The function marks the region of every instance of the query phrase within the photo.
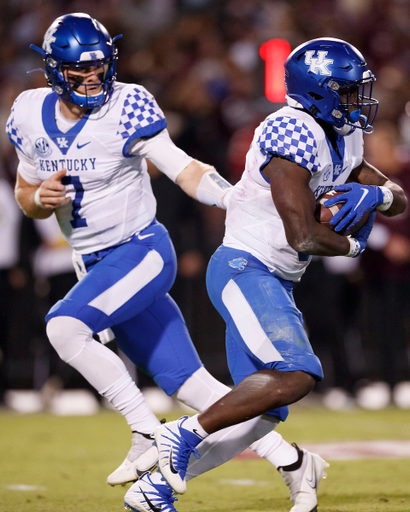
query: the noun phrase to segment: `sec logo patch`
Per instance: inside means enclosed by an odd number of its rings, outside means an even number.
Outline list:
[[[36,140],[35,145],[36,151],[40,157],[46,157],[50,156],[52,152],[52,149],[46,138],[41,137]]]

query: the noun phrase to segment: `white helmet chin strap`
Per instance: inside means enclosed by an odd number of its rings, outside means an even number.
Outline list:
[[[289,106],[295,108],[302,109],[304,108],[302,104],[292,98],[287,95],[285,97],[286,102],[288,105]]]
[[[341,136],[347,136],[354,132],[356,128],[355,126],[348,124],[344,124],[343,126],[339,128],[335,126],[333,126],[333,129]]]

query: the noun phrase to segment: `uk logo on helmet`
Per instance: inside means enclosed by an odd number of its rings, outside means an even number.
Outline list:
[[[43,44],[43,50],[47,53],[51,54],[52,52],[51,44],[55,42],[56,41],[56,37],[54,37],[54,33],[56,32],[58,27],[50,27],[47,31],[44,37]]]
[[[100,50],[95,50],[97,51],[89,52],[82,52],[79,59],[81,62],[86,61],[91,61],[100,59],[104,59],[104,53]]]
[[[305,52],[305,64],[309,65],[309,71],[313,73],[322,75],[331,76],[331,71],[326,67],[335,61],[332,59],[327,59],[325,58],[328,53],[327,51],[317,51],[317,58],[313,58],[314,53],[315,55],[315,50],[310,50]]]

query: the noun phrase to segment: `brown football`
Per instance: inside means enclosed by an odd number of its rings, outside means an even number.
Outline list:
[[[333,226],[330,223],[330,221],[343,205],[343,203],[336,204],[328,208],[324,206],[324,202],[331,198],[340,195],[345,193],[332,190],[320,196],[317,200],[317,204],[315,212],[315,216],[316,220],[329,229],[334,230]],[[367,220],[369,215],[367,212],[362,218],[362,219],[351,228],[348,234],[352,234],[359,230],[365,223]],[[341,234],[345,234],[342,231]]]

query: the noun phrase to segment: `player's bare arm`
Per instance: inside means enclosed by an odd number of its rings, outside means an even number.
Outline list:
[[[67,171],[63,169],[41,183],[40,187],[33,185],[28,182],[17,172],[17,177],[15,191],[16,200],[23,211],[28,217],[40,219],[44,219],[50,217],[56,208],[66,204],[71,200],[66,195],[66,188],[61,182]]]
[[[383,214],[390,217],[400,214],[405,210],[407,202],[404,192],[399,185],[391,181],[379,171],[365,160],[363,158],[361,162],[351,173],[348,181],[344,184],[335,186],[335,190],[343,193],[327,200],[324,204],[325,208],[337,203],[339,203],[343,205],[330,221],[336,232],[348,231],[364,217],[362,216],[378,211]]]
[[[209,171],[213,171],[213,167],[207,164],[201,162],[197,160],[193,160],[178,176],[176,179],[176,184],[180,186],[183,191],[188,194],[191,198],[197,199],[196,191],[201,180],[204,174]]]
[[[349,251],[350,245],[347,237],[337,234],[321,225],[316,220],[314,216],[316,205],[314,194],[309,187],[310,173],[305,169],[291,161],[279,158],[272,158],[263,171],[265,175],[270,181],[272,197],[279,214],[283,221],[288,242],[294,250],[305,254],[327,256],[346,255]]]
[[[193,198],[208,205],[214,205],[226,209],[226,202],[224,201],[231,186],[224,178],[218,174],[214,167],[194,159],[176,178],[176,184],[180,186],[183,191]]]
[[[376,168],[364,159],[363,159],[361,164],[352,171],[348,181],[352,181],[360,183],[364,185],[373,185],[386,187],[393,193],[393,201],[390,207],[384,211],[379,211],[384,215],[390,217],[397,215],[404,212],[407,206],[407,198],[402,188],[396,183],[390,180]]]

